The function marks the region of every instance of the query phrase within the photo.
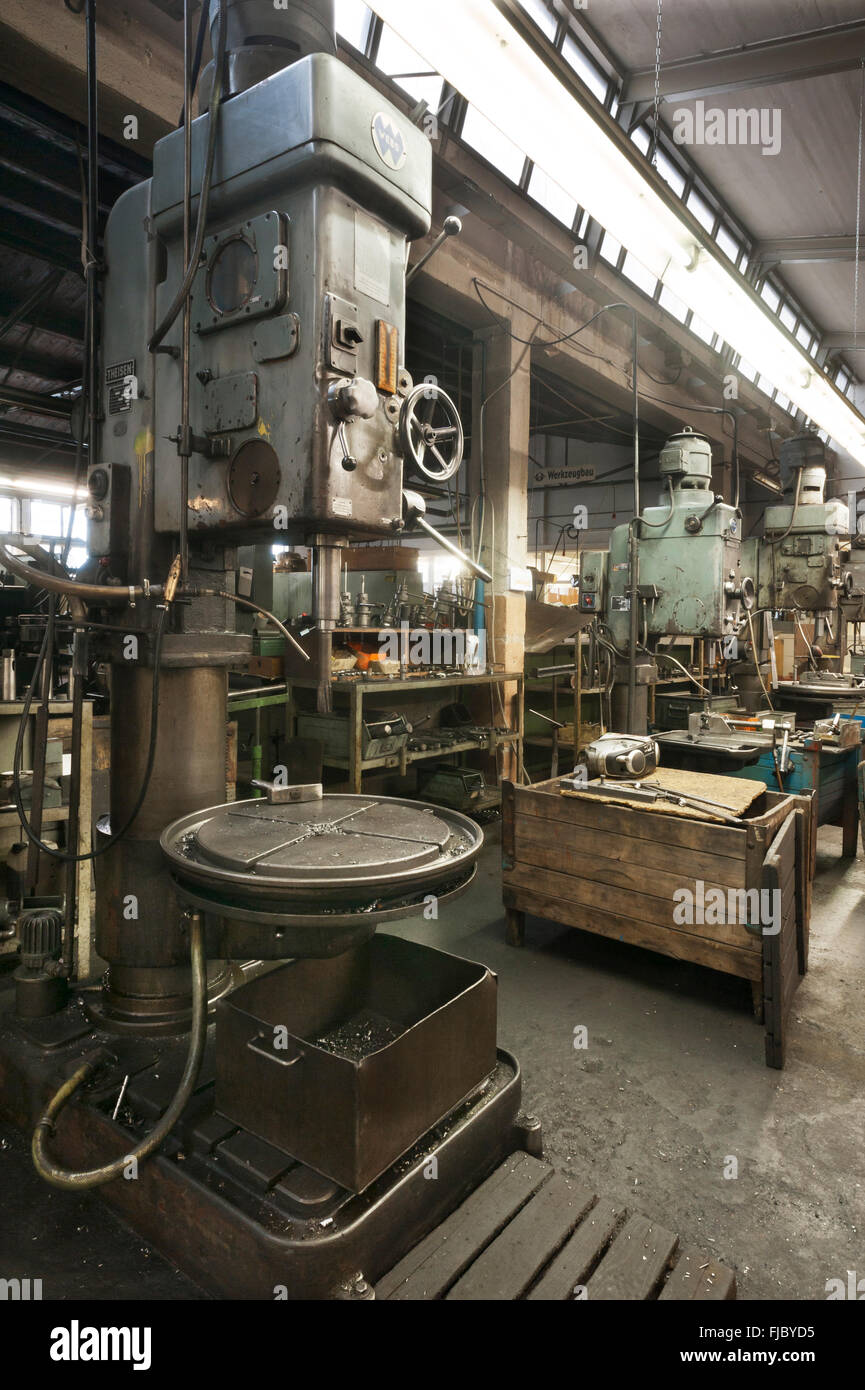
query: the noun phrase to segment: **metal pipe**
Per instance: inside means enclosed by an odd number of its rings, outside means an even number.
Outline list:
[[[86,43],[88,147],[86,281],[87,297],[87,418],[88,422],[87,437],[89,456],[93,458],[99,415],[99,379],[97,295],[98,267],[97,253],[99,198],[98,165],[98,93],[96,47],[96,0],[87,0],[85,17]],[[69,535],[64,552],[64,563],[71,539],[72,521],[70,517]],[[79,458],[77,471],[83,461]],[[74,516],[74,500],[71,510]]]
[[[191,448],[190,427],[190,360],[191,338],[191,297],[188,292],[183,303],[181,354],[181,418],[178,451],[180,461],[179,544],[181,563],[181,583],[188,579],[189,557],[189,520],[188,516],[189,464]],[[185,268],[189,267],[191,248],[192,200],[192,122],[191,118],[192,84],[191,70],[192,56],[192,20],[190,0],[184,0],[184,184],[183,211],[183,263]]]
[[[629,590],[630,594],[627,717],[628,733],[636,733],[636,682],[638,627],[639,549],[639,525],[629,527]],[[634,477],[634,516],[639,522],[640,510],[639,441],[638,341],[636,309],[631,309],[633,324],[632,366]]]
[[[78,854],[81,788],[81,755],[82,751],[84,691],[87,672],[87,635],[82,629],[76,629],[73,639],[73,660],[71,673],[73,709],[72,716],[71,759],[67,829],[67,848],[71,856]],[[61,965],[63,975],[70,979],[74,973],[74,949],[77,908],[77,886],[78,864],[77,859],[69,858],[66,868],[66,901]]]
[[[36,716],[33,737],[30,821],[35,835],[29,842],[26,881],[30,893],[35,893],[38,882],[40,862],[40,852],[38,841],[41,837],[49,711],[52,690],[56,597],[52,594],[49,598],[46,628],[44,637],[45,657],[41,675],[41,697]]]

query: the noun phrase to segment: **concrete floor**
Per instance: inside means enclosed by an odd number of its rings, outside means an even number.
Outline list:
[[[684,965],[636,948],[529,918],[526,948],[517,951],[504,943],[501,900],[499,829],[489,829],[476,881],[466,895],[442,908],[439,922],[407,922],[400,934],[488,963],[500,976],[499,1040],[522,1061],[525,1107],[543,1120],[548,1155],[559,1168],[679,1232],[684,1244],[712,1252],[738,1271],[740,1298],[824,1299],[827,1278],[865,1277],[862,1138],[865,1127],[865,860],[840,860],[840,830],[820,831],[811,943],[811,968],[796,997],[785,1071],[768,1070],[763,1061],[763,1030],[753,1021],[748,984],[696,966]],[[0,1161],[4,1189],[20,1193],[13,1223],[8,1207],[0,1224],[1,1275],[37,1262],[50,1278],[44,1297],[196,1298],[199,1292],[117,1222],[96,1197],[46,1192],[30,1168],[26,1140],[2,1127]],[[588,1050],[575,1051],[572,1034],[580,1024],[588,1028]],[[738,1178],[723,1177],[731,1156],[738,1160]]]
[[[737,1270],[739,1297],[755,1299],[826,1299],[826,1280],[865,1273],[862,1233],[865,1227],[865,861],[840,859],[841,831],[828,826],[819,832],[809,969],[794,1002],[785,1070],[764,1066],[763,1029],[754,1021],[748,983],[630,946],[528,918],[525,949],[505,945],[501,911],[498,830],[489,833],[476,883],[465,897],[443,908],[439,923],[408,923],[401,934],[483,961],[499,973],[499,1041],[521,1059],[525,1107],[543,1120],[548,1156],[561,1168],[678,1232],[684,1244],[710,1252]],[[579,1024],[588,1028],[588,1050],[575,1052],[572,1033]],[[724,1177],[730,1155],[738,1160],[738,1178]]]

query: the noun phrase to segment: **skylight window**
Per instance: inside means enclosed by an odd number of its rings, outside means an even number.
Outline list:
[[[689,326],[691,332],[692,332],[708,345],[711,345],[716,335],[715,331],[712,327],[696,314],[693,314]]]
[[[584,54],[577,43],[570,37],[566,37],[562,49],[562,55],[581,80],[598,99],[601,103],[605,103],[609,87],[609,81],[596,65]]]
[[[554,42],[558,28],[558,19],[549,9],[543,0],[518,0],[520,7],[547,38]]]
[[[718,229],[716,236],[716,243],[723,253],[732,261],[734,265],[738,265],[743,249],[741,242],[733,236],[722,223]]]
[[[781,302],[781,296],[771,283],[767,281],[762,287],[760,294],[764,301],[770,308],[773,312],[777,313]]]
[[[368,38],[372,13],[368,6],[360,0],[336,0],[336,26],[338,35],[360,52],[364,52]]]
[[[659,301],[662,308],[673,315],[678,321],[684,323],[688,313],[688,306],[670,290],[665,285],[660,292]]]
[[[657,171],[679,197],[683,194],[686,182],[685,176],[676,163],[666,155],[663,150],[657,149]]]
[[[657,278],[642,265],[630,251],[626,256],[623,266],[623,273],[640,289],[649,297],[653,297],[657,286]]]
[[[470,106],[466,113],[462,131],[462,138],[490,163],[515,184],[519,184],[525,163],[525,157],[522,151],[505,136],[475,107]]]
[[[711,233],[716,220],[716,212],[709,204],[696,190],[692,189],[687,198],[686,205],[704,228]]]
[[[569,228],[573,226],[578,207],[577,202],[554,181],[547,176],[538,166],[533,166],[528,186],[529,195],[559,221]]]
[[[439,75],[430,73],[428,63],[423,59],[391,29],[385,26],[382,31],[376,61],[380,70],[417,101],[425,101],[431,110],[437,111],[441,103],[443,81]]]
[[[622,250],[622,244],[613,237],[607,232],[605,232],[600,247],[600,256],[615,268],[618,262],[619,256]]]

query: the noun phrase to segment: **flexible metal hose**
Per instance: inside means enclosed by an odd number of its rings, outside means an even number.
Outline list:
[[[52,575],[13,556],[5,545],[0,544],[0,563],[11,572],[35,587],[36,584],[51,592],[71,598],[77,598],[86,603],[102,606],[110,604],[126,604],[133,600],[162,596],[163,589],[162,585],[142,586],[115,586],[91,584]]]
[[[67,1190],[79,1190],[102,1185],[122,1175],[131,1163],[142,1163],[159,1148],[180,1118],[193,1092],[200,1070],[205,1048],[207,1028],[207,984],[203,924],[200,914],[194,913],[189,916],[190,949],[192,980],[192,1020],[189,1050],[183,1074],[176,1093],[164,1115],[138,1145],[122,1156],[98,1168],[82,1171],[63,1168],[51,1160],[47,1146],[57,1118],[68,1102],[97,1069],[98,1062],[86,1062],[63,1084],[50,1101],[36,1125],[31,1146],[32,1159],[37,1173],[51,1185]]]

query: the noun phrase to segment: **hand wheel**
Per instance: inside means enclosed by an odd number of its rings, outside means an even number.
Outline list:
[[[449,396],[439,386],[422,384],[414,388],[405,400],[400,417],[400,442],[404,456],[411,461],[420,472],[433,481],[444,482],[456,475],[462,461],[464,448],[464,432],[457,408]],[[430,458],[436,462],[431,465]]]

